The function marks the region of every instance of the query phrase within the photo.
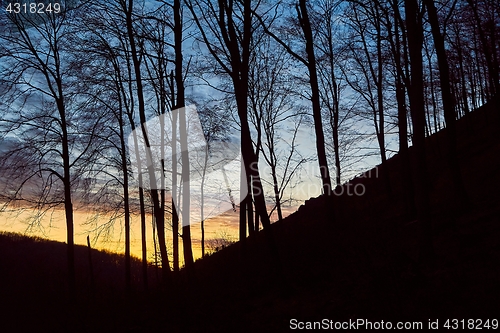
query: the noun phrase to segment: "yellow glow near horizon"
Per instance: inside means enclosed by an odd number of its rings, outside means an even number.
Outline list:
[[[76,244],[87,245],[87,236],[90,236],[92,247],[113,252],[124,253],[124,237],[123,216],[110,223],[110,216],[101,216],[88,212],[83,212],[76,210],[74,214],[74,236]],[[67,241],[65,215],[64,210],[55,210],[48,213],[39,220],[35,222],[37,212],[29,209],[19,209],[0,213],[0,231],[21,233],[30,236],[37,236],[52,240],[63,242]],[[205,240],[216,238],[219,231],[223,230],[231,236],[237,237],[238,224],[232,215],[226,215],[205,222]],[[141,258],[142,252],[140,222],[140,217],[133,215],[131,219],[131,254],[136,257]],[[193,254],[196,259],[201,257],[201,234],[200,223],[194,223],[191,227]],[[154,261],[154,245],[152,239],[152,217],[148,215],[146,221],[146,231],[148,258],[149,261]],[[171,228],[167,227],[166,233],[167,247],[171,255],[172,241],[172,235]],[[180,239],[180,260],[182,265],[182,243]],[[94,226],[100,226],[102,231],[99,236]]]
[[[64,210],[54,210],[49,212],[35,222],[37,211],[17,208],[0,212],[0,231],[21,233],[30,236],[37,236],[52,240],[63,242],[67,241],[65,215]],[[87,236],[90,236],[92,248],[120,253],[124,253],[124,235],[123,216],[110,223],[110,216],[99,216],[93,213],[74,210],[74,238],[76,244],[87,245]],[[221,233],[237,241],[238,234],[238,212],[231,211],[205,221],[205,241],[220,237]],[[133,215],[131,219],[131,254],[138,258],[142,258],[140,216]],[[194,260],[201,258],[201,228],[200,223],[195,223],[190,226]],[[148,260],[154,263],[154,245],[152,239],[152,216],[148,215],[146,221],[146,231]],[[168,251],[170,261],[172,252],[172,234],[171,227],[167,226],[165,231]],[[108,224],[107,233],[103,230],[99,236],[93,229],[97,226],[103,227]],[[295,211],[297,207],[286,207],[282,212],[286,216]],[[179,249],[180,253],[180,265],[183,266],[182,239],[180,239]]]

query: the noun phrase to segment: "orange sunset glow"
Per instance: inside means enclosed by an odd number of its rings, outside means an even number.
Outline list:
[[[37,213],[30,209],[6,209],[0,213],[0,231],[13,232],[64,242],[66,241],[66,232],[64,210],[56,210],[47,213],[40,219],[36,219]],[[74,214],[75,224],[75,244],[87,245],[87,236],[90,236],[92,248],[119,253],[124,253],[123,219],[118,218],[111,222],[109,216],[75,210]],[[236,241],[238,236],[238,212],[229,211],[223,214],[205,221],[205,231],[206,249],[208,253],[214,250],[209,248],[210,241],[223,237],[230,241]],[[131,222],[131,254],[138,258],[142,258],[141,240],[140,219],[139,215],[133,215]],[[201,239],[201,228],[200,223],[192,223],[191,230],[193,253],[194,259],[202,258]],[[154,263],[154,245],[152,240],[153,228],[152,216],[148,214],[146,231],[148,258],[150,262]],[[167,248],[171,254],[172,238],[171,227],[167,222],[166,230]],[[297,206],[285,206],[282,213],[286,216],[296,211]],[[180,255],[181,265],[183,265],[182,245],[180,246]],[[271,219],[276,221],[277,217],[276,212],[272,212]]]

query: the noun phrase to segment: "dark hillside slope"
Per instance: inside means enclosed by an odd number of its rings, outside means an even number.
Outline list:
[[[77,304],[68,299],[66,251],[66,244],[59,242],[9,233],[0,233],[0,332],[113,332],[126,330],[131,324],[124,319],[128,310],[125,305],[125,272],[123,255],[91,249],[92,270],[90,264],[88,247],[77,245],[75,250],[77,281]],[[134,285],[141,286],[141,262],[133,257],[132,268]],[[150,284],[155,285],[155,270],[150,268]],[[138,308],[133,311],[138,313],[142,310]]]
[[[331,204],[324,196],[309,200],[298,211],[281,222],[273,224],[273,234],[277,244],[281,271],[264,244],[265,238],[249,241],[246,258],[240,256],[238,244],[197,263],[198,285],[190,290],[195,305],[191,307],[191,314],[196,313],[195,320],[187,321],[195,331],[199,326],[216,331],[223,325],[235,330],[286,331],[292,318],[307,321],[324,319],[344,320],[360,318],[385,321],[401,319],[426,321],[433,318],[456,318],[460,319],[500,317],[500,162],[499,107],[494,104],[489,104],[458,121],[458,146],[460,167],[470,200],[469,207],[458,207],[453,201],[452,188],[445,157],[446,133],[442,131],[427,139],[428,164],[430,177],[433,232],[436,261],[434,267],[421,267],[418,260],[419,222],[406,217],[398,155],[388,161],[392,193],[387,193],[384,181],[375,169],[350,182],[351,190],[354,184],[363,184],[366,191],[362,196],[336,196]]]
[[[141,289],[139,262],[134,262],[135,292],[127,297],[124,291],[123,256],[93,252],[95,287],[90,282],[87,248],[77,247],[79,287],[78,302],[70,303],[65,294],[65,248],[63,243],[47,242],[15,236],[0,235],[0,332],[285,332],[290,330],[290,320],[311,321],[326,319],[337,321],[364,319],[374,321],[421,321],[426,325],[429,319],[500,319],[500,160],[499,107],[491,103],[458,122],[458,146],[460,167],[470,200],[469,207],[458,207],[453,200],[451,183],[444,154],[446,139],[444,130],[427,139],[428,162],[430,175],[433,234],[436,257],[434,266],[420,266],[418,258],[419,222],[406,216],[398,155],[389,160],[387,167],[390,176],[391,192],[386,191],[384,179],[373,169],[344,187],[362,184],[365,191],[363,196],[335,196],[332,201],[320,197],[309,200],[298,211],[282,221],[272,225],[272,244],[264,231],[247,240],[245,256],[237,243],[195,263],[193,272],[183,272],[162,291],[152,286],[147,294]]]

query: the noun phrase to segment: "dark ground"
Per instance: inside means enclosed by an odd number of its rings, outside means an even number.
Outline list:
[[[351,184],[362,184],[367,191],[362,197],[350,196],[334,197],[333,202],[321,197],[309,200],[298,212],[271,227],[274,247],[262,231],[257,239],[247,239],[246,255],[242,255],[240,244],[236,244],[195,263],[193,272],[183,272],[163,290],[157,289],[154,269],[149,270],[152,282],[149,292],[143,292],[140,277],[140,263],[134,262],[134,292],[128,296],[124,293],[123,260],[120,256],[93,252],[95,286],[91,284],[87,249],[79,247],[77,251],[79,282],[77,303],[67,301],[65,277],[65,246],[61,243],[44,241],[9,235],[0,235],[0,332],[288,332],[291,318],[301,321],[365,319],[373,321],[422,321],[426,326],[429,319],[444,319],[500,319],[500,157],[500,107],[491,104],[470,114],[458,122],[458,140],[459,163],[469,200],[467,205],[456,203],[445,157],[446,137],[443,131],[427,139],[428,164],[431,187],[431,212],[435,255],[433,264],[419,261],[419,221],[407,216],[398,156],[389,160],[387,168],[389,176],[390,193],[381,170],[353,180]]]

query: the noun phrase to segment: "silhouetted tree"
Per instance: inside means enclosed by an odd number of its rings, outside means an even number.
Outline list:
[[[440,28],[439,20],[436,7],[433,0],[423,0],[427,10],[428,16],[431,27],[439,67],[442,101],[446,123],[446,127],[448,143],[447,152],[448,165],[451,173],[454,189],[455,202],[459,203],[460,207],[464,207],[467,197],[463,183],[460,168],[458,162],[456,144],[457,138],[455,121],[456,123],[455,99],[450,84],[450,73],[445,46],[445,40]]]
[[[498,51],[498,43],[500,39],[500,33],[497,28],[500,18],[498,13],[499,11],[499,5],[492,1],[467,0],[474,17],[478,34],[481,42],[488,70],[490,87],[490,97],[500,92],[500,81]]]
[[[174,74],[169,64],[175,62],[171,47],[171,42],[169,37],[172,31],[173,23],[165,19],[173,15],[167,6],[162,6],[155,11],[155,16],[147,15],[149,20],[144,20],[139,28],[141,37],[145,39],[145,43],[143,50],[145,57],[145,67],[147,74],[148,87],[154,92],[156,106],[154,113],[160,121],[160,154],[161,174],[159,191],[160,193],[160,208],[164,216],[167,208],[166,201],[167,187],[171,186],[171,192],[172,198],[171,203],[173,247],[172,253],[173,259],[173,271],[179,271],[179,249],[178,244],[179,238],[177,209],[174,209],[174,198],[177,192],[177,187],[166,183],[166,176],[165,174],[170,156],[165,156],[165,150],[166,146],[170,146],[172,150],[172,156],[176,155],[177,144],[168,144],[176,142],[177,128],[177,114],[173,113],[171,129],[172,133],[172,138],[166,138],[165,120],[168,119],[167,115],[167,111],[173,109],[175,101],[175,91]],[[177,160],[172,159],[172,183],[177,184]]]
[[[187,132],[188,126],[185,112],[179,113],[179,125],[181,142],[180,143],[181,148],[182,172],[183,187],[182,191],[183,195],[182,204],[182,234],[184,258],[186,267],[190,268],[193,263],[193,257],[191,241],[190,220],[190,169],[187,136]],[[185,107],[184,77],[182,40],[183,42],[183,25],[181,5],[181,0],[174,0],[173,11],[174,9],[174,27],[175,71],[175,78],[177,93],[174,109],[180,109]]]
[[[354,60],[355,64],[354,70],[349,71],[346,75],[346,79],[349,84],[365,101],[371,111],[370,117],[373,122],[379,147],[381,161],[384,166],[387,159],[386,153],[385,132],[385,98],[384,94],[386,91],[385,84],[385,68],[386,62],[383,46],[384,42],[382,16],[380,8],[376,2],[369,1],[363,2],[356,1],[350,3],[349,7],[345,10],[350,14],[350,25],[352,28],[352,36],[350,39],[349,47],[351,51],[351,56]],[[359,75],[355,72],[359,71]]]
[[[334,34],[341,23],[337,21],[337,16],[340,12],[341,2],[336,0],[325,0],[319,2],[313,13],[315,22],[315,32],[317,35],[316,46],[318,50],[317,69],[318,67],[321,100],[326,114],[326,118],[331,129],[331,139],[333,142],[333,152],[334,158],[336,186],[341,185],[341,146],[339,130],[342,121],[340,111],[340,107],[341,89],[337,66],[340,52],[337,41],[341,36]]]
[[[294,82],[290,70],[291,60],[289,55],[282,47],[276,52],[277,43],[267,35],[263,35],[256,46],[250,64],[249,87],[249,107],[252,112],[250,119],[255,128],[254,145],[270,169],[271,181],[266,181],[272,188],[272,196],[275,206],[270,210],[270,215],[276,210],[279,220],[283,219],[282,207],[284,194],[293,177],[307,159],[300,156],[298,150],[297,135],[307,115],[294,101],[298,99],[297,92],[298,88]],[[285,138],[282,134],[285,128],[290,136]],[[258,223],[254,226],[258,229]]]
[[[299,26],[302,34],[300,43],[304,43],[304,49],[306,57],[301,56],[301,51],[295,51],[287,42],[287,38],[280,37],[270,29],[269,24],[265,22],[261,16],[257,15],[256,16],[265,32],[268,34],[283,47],[298,61],[306,67],[309,75],[309,83],[311,91],[311,100],[312,110],[316,140],[316,147],[320,172],[323,188],[323,193],[329,196],[332,192],[332,188],[325,146],[325,142],[321,111],[321,100],[320,96],[316,56],[315,53],[313,32],[310,19],[309,18],[308,5],[305,0],[300,0],[295,6]]]
[[[130,213],[125,213],[131,210],[128,181],[129,157],[127,150],[121,147],[125,134],[132,133],[135,147],[130,153],[135,155],[135,159],[139,165],[138,169],[141,170],[140,161],[139,143],[136,133],[136,105],[133,64],[130,55],[130,44],[125,32],[123,32],[124,19],[119,2],[104,4],[90,4],[84,16],[84,26],[83,30],[88,29],[88,33],[84,34],[81,40],[82,53],[87,57],[89,52],[96,56],[93,66],[97,73],[91,72],[87,73],[85,80],[89,86],[87,91],[95,91],[94,98],[102,101],[106,100],[105,94],[109,94],[105,107],[115,115],[115,121],[110,122],[109,127],[112,132],[107,138],[108,141],[119,140],[121,145],[110,144],[120,153],[120,162],[118,166],[123,176],[123,180],[117,178],[118,182],[123,185],[124,212],[126,279],[128,289],[130,278],[129,274],[130,252]],[[138,190],[139,200],[139,208],[141,223],[142,269],[144,289],[148,288],[146,233],[146,216],[144,190],[140,185]],[[107,203],[100,200],[97,209],[103,212]],[[103,158],[113,160],[109,155],[110,151],[102,151]],[[138,183],[142,184],[143,173],[137,173]],[[108,178],[116,178],[114,174],[108,172]],[[102,133],[103,137],[109,134]],[[102,188],[103,192],[108,188]],[[104,89],[105,93],[99,92]]]
[[[395,96],[397,103],[397,110],[399,149],[399,155],[401,160],[400,169],[405,197],[406,214],[411,218],[415,213],[414,190],[413,186],[410,159],[408,149],[408,114],[406,93],[410,85],[409,66],[409,61],[406,26],[401,16],[399,0],[391,0],[386,7],[381,7],[384,12],[386,30],[392,56],[392,63],[394,67],[395,92]]]
[[[253,23],[254,13],[257,8],[253,8],[250,0],[242,3],[224,0],[220,0],[216,3],[208,1],[188,1],[187,6],[191,12],[201,35],[202,40],[210,53],[225,74],[231,78],[236,101],[241,130],[241,147],[247,185],[252,177],[256,210],[262,221],[264,228],[269,227],[270,223],[267,211],[262,184],[260,178],[256,155],[252,143],[248,117],[248,85],[249,65],[252,49]],[[246,233],[246,221],[244,212],[240,217],[240,241],[244,241]]]
[[[75,297],[74,221],[73,212],[73,199],[80,194],[77,190],[77,185],[82,176],[91,171],[93,163],[92,158],[97,148],[97,134],[101,129],[104,116],[95,103],[87,103],[87,99],[78,99],[79,92],[75,88],[72,66],[76,65],[71,54],[71,44],[73,36],[72,26],[68,24],[68,17],[74,15],[69,7],[58,14],[28,15],[8,14],[8,24],[0,34],[1,46],[0,55],[4,68],[1,79],[4,91],[3,100],[9,107],[9,112],[1,117],[2,132],[17,137],[18,143],[2,162],[2,170],[9,173],[11,189],[7,192],[10,200],[23,200],[34,205],[38,209],[45,211],[63,205],[65,214],[67,245],[68,282],[71,297]]]
[[[196,169],[201,180],[200,185],[200,200],[199,204],[200,208],[201,245],[202,257],[206,256],[205,223],[206,219],[211,216],[214,212],[209,210],[205,207],[205,199],[206,181],[207,173],[214,167],[219,166],[226,161],[222,158],[216,166],[210,159],[211,154],[217,154],[219,146],[225,148],[224,143],[229,142],[229,138],[230,128],[228,116],[222,112],[223,108],[207,103],[206,105],[199,108],[198,113],[205,137],[206,143],[201,159],[199,157]],[[234,200],[232,197],[230,188],[226,183],[229,199],[233,205],[233,210],[236,211]]]
[[[425,140],[425,111],[423,103],[424,99],[423,80],[423,60],[422,56],[423,40],[423,10],[419,6],[416,0],[405,0],[405,12],[407,28],[409,32],[407,36],[410,64],[410,78],[409,95],[410,107],[413,129],[413,144],[416,162],[413,169],[415,189],[415,200],[417,211],[417,216],[420,224],[421,232],[421,237],[420,241],[421,247],[421,260],[426,263],[433,258],[432,229],[430,218],[429,187],[429,179],[427,171]]]
[[[123,0],[119,0],[120,7],[125,16],[126,30],[127,37],[130,45],[130,51],[134,72],[134,79],[136,86],[137,102],[139,110],[139,116],[141,124],[142,137],[144,141],[146,154],[149,154],[151,148],[146,127],[146,117],[145,102],[143,88],[143,79],[141,71],[141,59],[136,41],[137,35],[134,28],[134,6],[132,0],[127,1]],[[157,189],[158,187],[154,166],[149,164],[147,167],[149,180],[150,192],[153,204],[155,220],[157,227],[158,237],[161,255],[162,265],[162,274],[164,282],[169,276],[170,268],[165,239],[165,219],[163,207],[161,205]]]

